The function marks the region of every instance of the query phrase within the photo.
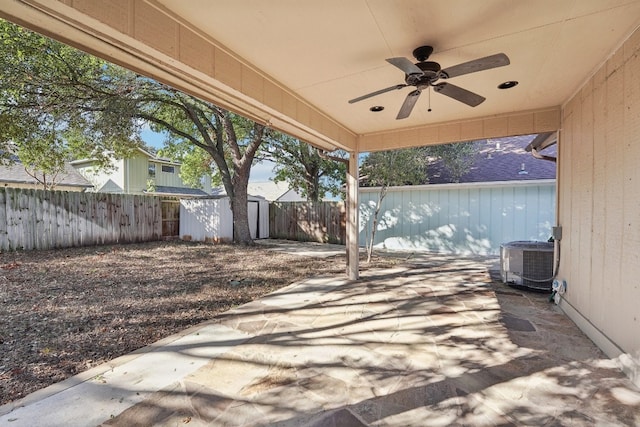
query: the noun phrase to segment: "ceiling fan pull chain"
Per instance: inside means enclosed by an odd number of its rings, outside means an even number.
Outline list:
[[[432,111],[431,106],[431,87],[429,87],[427,88],[428,94],[428,110],[426,111],[430,112]]]

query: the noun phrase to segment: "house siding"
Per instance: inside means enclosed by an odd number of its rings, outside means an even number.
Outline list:
[[[640,383],[639,363],[640,358],[640,231],[640,119],[640,29],[633,34],[562,108],[562,130],[559,136],[558,201],[558,222],[563,228],[559,277],[567,282],[567,291],[560,306],[612,357],[622,354],[628,362],[625,368],[635,382]]]
[[[113,168],[106,170],[97,169],[92,161],[83,162],[74,165],[77,171],[94,185],[94,191],[99,192],[137,194],[148,193],[151,184],[157,187],[165,187],[190,189],[182,180],[180,176],[180,165],[166,161],[154,159],[145,152],[141,151],[126,159],[113,160]],[[155,165],[155,177],[149,175],[149,164]],[[204,183],[205,191],[210,188],[210,180],[207,176]],[[166,172],[162,170],[163,165],[173,167],[173,172]]]
[[[94,186],[93,191],[97,192],[102,191],[103,187],[108,183],[108,192],[115,193],[121,193],[125,191],[124,166],[124,160],[114,161],[114,168],[108,172],[101,169],[97,169],[94,164],[90,162],[74,165],[75,169],[89,181]]]
[[[138,155],[125,159],[125,179],[128,184],[128,192],[133,193],[143,193],[148,188],[147,181],[149,179],[148,170],[148,157],[140,155]]]
[[[152,162],[156,164],[156,168],[155,185],[160,186],[181,187],[185,187],[180,177],[180,166],[176,165],[169,165],[165,163]],[[164,172],[162,169],[163,164],[165,166],[173,167],[174,172]]]

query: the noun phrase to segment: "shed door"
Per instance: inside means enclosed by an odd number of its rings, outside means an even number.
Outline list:
[[[248,218],[250,233],[252,239],[257,239],[258,224],[259,202],[255,201],[248,201]]]

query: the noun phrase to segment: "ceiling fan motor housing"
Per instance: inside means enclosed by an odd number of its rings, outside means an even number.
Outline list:
[[[422,70],[423,74],[422,75],[414,74],[410,74],[405,76],[405,81],[408,85],[417,86],[427,86],[431,83],[435,82],[439,77],[440,72],[441,68],[440,64],[430,61],[416,63],[415,65]]]

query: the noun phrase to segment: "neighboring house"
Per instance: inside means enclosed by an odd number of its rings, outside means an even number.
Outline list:
[[[78,172],[93,184],[93,191],[100,192],[134,194],[147,194],[194,197],[202,197],[210,195],[211,189],[210,181],[207,177],[203,183],[203,189],[192,188],[185,184],[180,177],[180,170],[181,164],[170,160],[158,157],[142,149],[138,149],[134,155],[125,159],[114,160],[112,166],[109,170],[98,169],[94,160],[90,159],[84,159],[71,162]]]
[[[480,182],[513,181],[556,179],[556,163],[551,161],[537,159],[524,149],[537,135],[528,135],[505,138],[477,141],[478,151],[468,171],[460,177],[458,182],[463,183]],[[445,168],[441,161],[437,161],[428,167],[429,184],[443,184],[455,182]],[[555,155],[552,151],[556,146],[552,146],[544,154]]]
[[[267,181],[263,182],[249,182],[247,188],[248,195],[264,199],[270,202],[281,201],[291,202],[296,201],[305,201],[307,200],[294,190],[289,188],[288,184],[285,182],[280,182]],[[212,194],[215,196],[226,196],[226,191],[223,186],[212,189]]]
[[[498,255],[502,243],[520,240],[546,241],[551,235],[551,228],[555,221],[555,163],[535,158],[524,149],[536,135],[477,142],[479,150],[469,171],[462,176],[459,183],[455,183],[439,161],[429,167],[430,185],[390,187],[383,201],[376,233],[375,246],[381,248],[401,250],[433,251],[442,253]],[[377,202],[379,188],[360,188],[360,244],[364,245],[370,233],[370,219]]]
[[[6,187],[19,188],[42,189],[42,185],[34,178],[26,172],[24,167],[19,160],[14,159],[15,163],[11,165],[0,165],[0,187]],[[71,165],[67,164],[64,171],[60,172],[54,179],[55,185],[53,190],[66,191],[86,191],[92,189],[92,184],[74,169]]]
[[[270,181],[264,182],[249,182],[248,187],[248,193],[252,195],[264,197],[267,201],[272,202],[276,201],[281,202],[306,201],[306,199],[296,191],[292,189],[290,189],[288,183],[282,181],[278,182]]]

